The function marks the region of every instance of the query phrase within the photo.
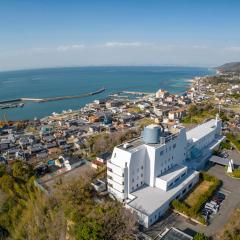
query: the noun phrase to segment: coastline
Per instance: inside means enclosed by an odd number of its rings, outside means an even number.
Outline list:
[[[217,69],[210,68],[210,70],[214,70],[216,72],[210,75],[209,74],[202,76],[196,76],[192,79],[190,79],[188,80],[189,84],[189,86],[187,90],[188,91],[192,89],[197,83],[199,81],[204,78],[205,78],[209,76],[215,76],[220,74],[220,71],[216,70]]]
[[[51,78],[47,76],[48,70],[43,70],[43,73],[38,70],[31,73],[29,70],[30,79],[26,79],[26,82],[31,84],[35,87],[36,84],[41,84],[48,79],[49,83],[46,87],[39,90],[40,95],[35,90],[29,93],[28,88],[24,88],[24,93],[21,89],[22,86],[17,87],[18,81],[18,76],[13,75],[2,77],[2,82],[0,77],[0,83],[3,87],[0,91],[3,100],[11,98],[11,95],[4,91],[5,86],[10,86],[11,89],[16,88],[16,94],[12,95],[18,97],[24,96],[44,98],[51,98],[51,95],[63,96],[67,94],[70,96],[76,96],[78,93],[91,91],[94,87],[106,86],[106,92],[97,96],[98,99],[106,98],[117,92],[125,91],[138,92],[155,92],[160,88],[168,91],[174,94],[180,95],[187,91],[193,82],[193,77],[200,75],[212,74],[207,68],[169,67],[142,67],[130,67],[122,68],[114,67],[111,72],[109,69],[97,67],[85,70],[84,68],[75,68],[75,71],[62,69],[58,73],[58,69],[52,70],[51,68],[50,74]],[[92,102],[97,98],[93,96],[89,96],[80,100],[76,99],[66,99],[60,103],[56,102],[49,102],[43,105],[36,103],[26,103],[23,109],[8,109],[4,111],[0,111],[0,120],[6,112],[8,120],[30,120],[36,118],[40,119],[50,115],[53,112],[61,113],[67,109],[79,110],[87,104]],[[23,82],[21,85],[25,84],[25,74],[21,71],[20,77]],[[7,81],[12,79],[14,77],[15,81],[10,84],[12,85],[7,85]],[[67,85],[59,91],[57,86]],[[56,83],[56,90],[55,92],[53,84]],[[67,84],[62,80],[66,78]],[[59,79],[60,82],[51,79]],[[90,76],[94,74],[94,78]],[[36,80],[36,75],[39,78]],[[84,73],[83,77],[80,76]]]

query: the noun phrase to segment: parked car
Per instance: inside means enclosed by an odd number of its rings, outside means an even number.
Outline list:
[[[207,208],[203,208],[202,213],[205,213],[212,214],[213,212],[211,209]]]
[[[207,221],[208,221],[209,217],[210,214],[207,212],[204,214],[202,214],[203,218]]]
[[[213,201],[210,201],[210,204],[214,205],[214,207],[219,208],[219,204],[215,201],[211,200]]]
[[[210,204],[209,202],[205,204],[205,208],[207,208],[213,211],[214,214],[215,212],[215,215],[218,211],[218,207],[216,207],[212,204]]]
[[[218,198],[224,200],[225,198],[225,194],[224,194],[221,192],[217,192],[216,195]]]
[[[220,197],[214,196],[212,199],[212,201],[214,201],[219,205],[222,203],[223,199],[218,198]]]

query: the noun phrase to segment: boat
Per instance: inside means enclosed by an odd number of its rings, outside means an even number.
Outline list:
[[[4,104],[0,105],[0,109],[7,109],[12,108],[23,107],[24,105],[24,103],[19,103],[17,104]]]

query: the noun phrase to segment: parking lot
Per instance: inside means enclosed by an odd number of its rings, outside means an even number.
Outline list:
[[[202,232],[209,236],[215,236],[218,231],[223,228],[223,227],[230,217],[240,202],[240,180],[230,178],[225,172],[225,170],[223,166],[216,165],[212,167],[207,171],[210,175],[212,175],[223,181],[220,190],[227,197],[222,203],[217,214],[213,214],[210,218],[210,223],[208,226],[204,226],[191,221],[175,213],[170,212],[163,218],[158,222],[149,228],[144,230],[144,233],[148,235],[153,239],[156,239],[159,233],[163,232],[166,228],[175,227],[180,229],[193,236],[195,232]]]

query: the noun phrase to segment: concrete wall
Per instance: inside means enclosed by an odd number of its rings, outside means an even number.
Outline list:
[[[129,174],[128,175],[128,185],[129,193],[135,191],[145,183],[144,174],[145,176],[145,157],[146,149],[143,144],[141,147],[139,147],[138,151],[133,152],[130,159],[128,169]]]

